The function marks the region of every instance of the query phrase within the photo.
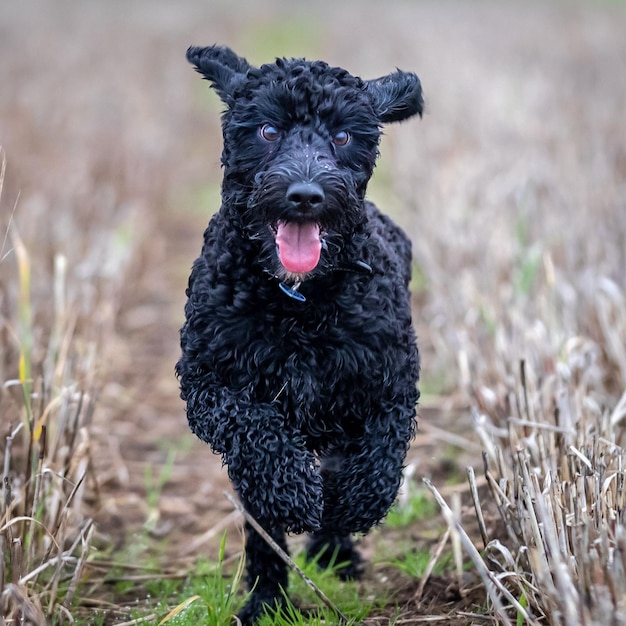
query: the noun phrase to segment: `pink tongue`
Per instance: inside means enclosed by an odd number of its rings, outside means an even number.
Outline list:
[[[314,223],[292,223],[278,222],[277,227],[276,244],[277,244],[280,261],[287,271],[295,273],[305,273],[314,269],[318,264],[321,252],[320,227]]]

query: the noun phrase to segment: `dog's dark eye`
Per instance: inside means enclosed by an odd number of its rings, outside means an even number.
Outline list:
[[[340,131],[334,134],[332,139],[334,144],[338,146],[344,146],[348,144],[350,140],[350,134],[345,131]]]
[[[273,142],[279,139],[280,134],[277,128],[270,124],[264,124],[260,130],[260,134],[262,138],[269,142]]]

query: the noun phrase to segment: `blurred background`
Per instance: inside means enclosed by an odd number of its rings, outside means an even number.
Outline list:
[[[419,74],[427,101],[424,118],[386,128],[369,197],[404,226],[414,242],[414,312],[423,358],[421,422],[430,440],[418,439],[411,460],[418,475],[440,476],[460,452],[444,449],[428,426],[471,437],[470,405],[498,414],[520,359],[527,359],[541,377],[565,361],[575,376],[586,375],[597,403],[611,406],[626,385],[626,36],[626,4],[615,1],[527,2],[479,0],[302,1],[24,0],[0,4],[0,144],[6,165],[0,202],[0,343],[1,423],[20,419],[12,381],[17,378],[24,320],[16,241],[22,242],[31,263],[29,341],[34,379],[45,380],[51,342],[67,340],[65,383],[98,397],[90,423],[94,482],[100,495],[96,509],[101,531],[123,546],[125,534],[153,519],[153,529],[176,547],[220,520],[231,508],[221,495],[226,482],[218,460],[189,434],[174,374],[187,276],[210,215],[219,208],[220,102],[184,59],[188,45],[226,44],[256,65],[280,56],[319,58],[368,79],[402,68]],[[146,498],[146,467],[169,469],[157,507]]]

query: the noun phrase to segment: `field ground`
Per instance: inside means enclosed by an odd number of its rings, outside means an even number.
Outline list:
[[[202,230],[219,204],[220,103],[183,59],[188,44],[226,43],[256,64],[280,56],[319,57],[368,79],[399,68],[416,71],[422,79],[428,108],[422,120],[387,128],[370,196],[408,230],[415,249],[414,302],[423,366],[420,431],[409,453],[408,501],[428,494],[421,479],[430,478],[475,542],[481,544],[465,468],[475,467],[489,538],[519,537],[510,516],[499,514],[496,483],[507,493],[528,449],[530,473],[541,477],[542,462],[551,467],[553,477],[583,457],[590,469],[602,452],[622,460],[623,408],[618,402],[626,387],[626,5],[619,2],[372,1],[320,2],[176,2],[137,0],[128,3],[27,1],[0,5],[0,142],[6,161],[0,213],[0,285],[0,412],[3,440],[23,417],[19,388],[19,356],[28,351],[36,397],[54,397],[54,381],[64,380],[59,398],[89,397],[94,403],[79,434],[90,469],[77,518],[95,518],[91,552],[101,564],[90,573],[93,589],[76,600],[75,619],[99,613],[111,624],[131,621],[146,601],[145,586],[94,585],[108,562],[157,570],[154,576],[191,572],[198,555],[215,559],[224,529],[228,529],[227,557],[236,559],[241,521],[222,492],[229,486],[218,459],[188,432],[174,374],[187,273],[200,247]],[[420,581],[390,566],[391,561],[418,549],[428,553],[440,540],[448,524],[436,513],[378,529],[362,543],[370,560],[362,593],[390,595],[386,605],[372,612],[371,622],[473,624],[505,622],[466,556],[463,574],[451,567],[431,577],[419,602],[415,595]],[[610,605],[612,624],[626,624],[624,598],[592,594],[583,603],[581,590],[557,585],[553,589],[579,598],[572,604],[589,625]],[[542,608],[531,583],[543,584],[541,576],[530,573],[522,596],[534,612],[527,623],[578,624],[554,598]],[[606,541],[623,538],[621,504],[615,502]],[[624,477],[605,456],[603,494]],[[24,305],[21,244],[31,266],[30,301]],[[605,583],[614,561],[593,570]],[[483,451],[496,482],[483,478]],[[546,447],[538,433],[556,432]],[[523,617],[507,608],[511,624]],[[567,462],[549,455],[563,449]],[[552,492],[549,479],[540,488]]]

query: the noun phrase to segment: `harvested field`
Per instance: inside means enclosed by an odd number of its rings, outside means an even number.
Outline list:
[[[224,568],[230,572],[239,557],[241,519],[223,493],[229,484],[219,460],[189,434],[174,372],[187,276],[209,217],[219,206],[220,104],[183,58],[188,44],[225,43],[258,64],[277,56],[317,56],[369,79],[398,67],[419,73],[428,103],[423,119],[387,128],[370,196],[404,226],[415,244],[414,308],[423,362],[420,429],[409,454],[407,484],[394,519],[363,540],[362,550],[370,562],[358,593],[379,600],[364,620],[369,624],[626,624],[626,542],[624,510],[626,389],[626,6],[624,2],[367,1],[325,2],[179,2],[136,0],[130,3],[27,0],[0,5],[0,454],[4,460],[0,531],[0,624],[158,624],[185,597],[179,589],[157,603],[150,584],[193,576],[200,556],[216,562],[223,531],[228,530]],[[412,571],[407,556],[424,552],[434,571]]]

